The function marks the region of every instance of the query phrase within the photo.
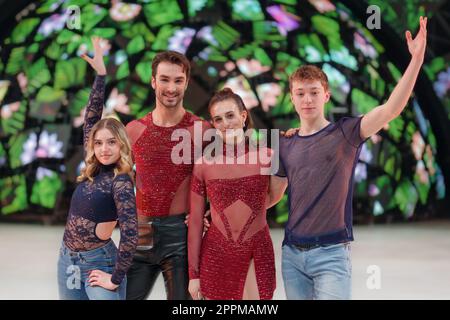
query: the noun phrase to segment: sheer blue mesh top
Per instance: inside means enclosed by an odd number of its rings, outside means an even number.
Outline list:
[[[355,169],[364,140],[360,136],[360,128],[361,118],[355,117],[344,117],[309,136],[301,136],[297,134],[290,138],[280,137],[280,165],[279,176],[287,176],[289,182],[288,193],[289,216],[285,231],[285,236],[283,244],[293,245],[298,244],[331,244],[353,240],[352,217],[352,200]]]

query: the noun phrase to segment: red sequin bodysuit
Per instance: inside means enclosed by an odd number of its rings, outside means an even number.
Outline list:
[[[276,286],[275,273],[274,253],[266,218],[266,199],[268,192],[270,176],[261,174],[262,168],[270,165],[265,166],[259,161],[255,164],[249,164],[248,160],[255,151],[249,150],[247,145],[244,155],[239,153],[234,157],[235,164],[206,163],[204,157],[202,163],[196,162],[192,179],[190,212],[188,234],[188,250],[189,272],[190,279],[200,279],[201,292],[207,299],[219,299],[223,300],[242,299],[245,283],[251,260],[254,259],[255,275],[260,299],[271,299]],[[203,217],[206,196],[210,200],[212,221],[211,226],[202,239],[203,223]],[[244,165],[236,161],[237,157],[247,157]],[[272,153],[268,148],[265,152]]]
[[[177,125],[169,127],[163,127],[153,124],[152,113],[148,113],[145,117],[134,121],[127,125],[127,130],[132,142],[132,149],[136,167],[136,204],[138,214],[151,217],[187,213],[190,181],[194,160],[194,124],[200,127],[201,133],[210,126],[207,122],[187,111],[182,119]],[[190,153],[187,163],[175,163],[173,157],[173,149],[179,150],[182,142],[191,144],[185,150]],[[177,135],[172,142],[172,135],[177,129],[181,134],[189,132],[190,138],[181,139],[181,135]],[[183,151],[174,153],[174,156],[178,159],[184,155]]]

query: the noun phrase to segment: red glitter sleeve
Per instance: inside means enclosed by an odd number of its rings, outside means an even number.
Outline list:
[[[200,256],[203,231],[203,218],[205,211],[205,203],[206,197],[205,186],[202,176],[199,177],[199,166],[194,166],[194,171],[191,182],[190,205],[188,235],[188,253],[189,275],[189,279],[199,279],[199,274]]]

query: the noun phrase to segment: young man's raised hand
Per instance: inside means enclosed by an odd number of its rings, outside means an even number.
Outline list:
[[[420,27],[418,32],[415,38],[413,39],[410,30],[406,31],[405,35],[406,35],[408,49],[413,58],[419,58],[423,60],[426,47],[427,38],[427,17],[420,17]]]

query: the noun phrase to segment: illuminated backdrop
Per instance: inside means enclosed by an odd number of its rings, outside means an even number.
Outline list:
[[[19,214],[32,211],[46,213],[66,210],[82,161],[82,127],[84,110],[95,74],[79,56],[82,52],[92,54],[90,36],[97,35],[106,39],[103,45],[107,47],[106,60],[108,71],[105,115],[112,115],[126,123],[149,112],[154,107],[154,94],[150,86],[152,59],[158,51],[168,49],[185,53],[193,64],[192,76],[185,102],[185,108],[205,117],[207,104],[214,91],[227,85],[240,94],[255,119],[258,128],[287,128],[300,126],[288,94],[288,75],[304,63],[318,64],[328,75],[332,94],[331,101],[326,107],[327,117],[332,121],[344,116],[363,114],[385,101],[403,72],[388,57],[386,48],[351,10],[342,3],[322,0],[297,1],[293,0],[267,1],[248,0],[230,1],[191,0],[137,1],[133,4],[116,1],[40,1],[27,9],[9,35],[2,40],[0,68],[1,139],[0,152],[1,215]],[[355,174],[355,216],[382,216],[388,213],[408,218],[418,215],[437,200],[445,198],[444,177],[436,157],[438,142],[434,131],[423,112],[424,107],[414,95],[405,111],[364,145]],[[442,104],[434,107],[445,108],[450,118],[449,95],[450,71],[447,56],[437,56],[427,62],[424,70]],[[383,11],[383,22],[398,30],[396,11],[384,1],[375,1]],[[407,7],[409,28],[415,33],[423,6],[418,11],[414,0]],[[286,195],[274,212],[277,222],[285,222],[287,215]],[[67,27],[73,22],[73,11],[66,10],[75,4],[80,8],[81,29]]]

